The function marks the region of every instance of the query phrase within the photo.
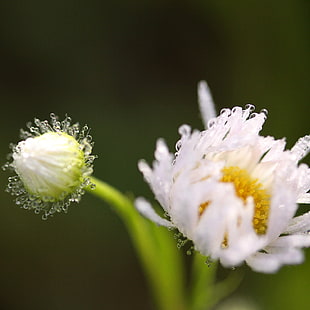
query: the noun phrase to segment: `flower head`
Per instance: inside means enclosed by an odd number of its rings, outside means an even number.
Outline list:
[[[152,169],[143,161],[139,161],[139,168],[166,213],[170,216],[170,221],[159,217],[148,202],[141,198],[137,198],[136,205],[140,212],[161,225],[174,226],[189,239],[193,241],[195,249],[214,260],[220,260],[221,264],[227,267],[238,266],[245,260],[255,271],[266,272],[275,272],[282,264],[297,264],[303,261],[303,254],[300,248],[310,246],[310,212],[294,217],[299,203],[310,203],[310,170],[307,164],[297,164],[310,150],[310,135],[300,139],[291,150],[285,150],[285,139],[277,140],[269,136],[265,137],[258,135],[267,116],[266,110],[254,114],[254,106],[249,105],[244,109],[237,107],[230,109],[223,109],[217,118],[215,114],[214,106],[207,85],[202,82],[199,87],[200,108],[207,129],[202,131],[193,130],[185,124],[179,130],[181,137],[176,146],[176,154],[171,154],[162,139],[158,140]]]
[[[27,124],[28,130],[21,130],[21,141],[16,145],[12,145],[12,154],[10,154],[11,161],[4,166],[5,169],[9,168],[15,172],[16,176],[10,177],[7,191],[16,196],[16,204],[26,209],[34,209],[37,214],[43,211],[43,219],[56,212],[67,211],[68,207],[71,202],[78,202],[84,192],[83,188],[91,184],[89,177],[93,171],[92,164],[95,156],[91,154],[93,144],[87,125],[80,129],[79,123],[71,124],[71,118],[67,116],[61,123],[54,114],[51,114],[51,121],[41,121],[35,118],[33,126],[31,123]]]

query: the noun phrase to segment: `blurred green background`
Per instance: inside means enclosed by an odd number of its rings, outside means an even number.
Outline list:
[[[158,137],[164,137],[172,150],[178,137],[177,127],[186,122],[196,128],[203,128],[198,109],[196,92],[197,82],[203,79],[208,81],[218,108],[254,103],[258,109],[267,108],[270,114],[262,133],[281,138],[286,136],[290,148],[299,136],[309,134],[309,18],[309,0],[269,1],[182,1],[162,0],[138,1],[60,0],[49,1],[30,0],[26,1],[0,1],[0,44],[1,156],[1,162],[5,163],[9,143],[18,141],[19,129],[35,117],[47,119],[51,111],[63,118],[66,112],[76,121],[90,125],[95,143],[94,153],[100,155],[95,164],[95,175],[123,190],[154,199],[137,169],[137,160],[143,158],[152,161],[155,142]],[[71,207],[68,214],[58,215],[45,222],[31,212],[19,209],[8,194],[1,190],[0,227],[0,309],[9,310],[23,309],[46,310],[71,309],[78,310],[95,309],[153,309],[146,283],[124,226],[109,207],[87,193],[79,205]],[[303,265],[283,267],[276,275],[256,274],[243,265],[244,281],[234,295],[256,305],[256,309],[309,309],[310,250],[306,250],[308,259]],[[1,189],[5,188],[9,173],[3,171],[0,180]]]

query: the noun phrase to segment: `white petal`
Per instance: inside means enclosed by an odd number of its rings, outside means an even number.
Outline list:
[[[254,271],[266,273],[275,273],[282,265],[287,264],[298,264],[302,263],[304,258],[303,253],[299,249],[291,248],[280,248],[284,250],[277,253],[257,253],[248,258],[246,262]]]
[[[280,156],[282,156],[286,144],[285,139],[275,140],[271,137],[266,137],[261,141],[265,141],[267,145],[266,146],[267,149],[269,143],[269,149],[267,153],[265,155],[262,160],[264,162],[272,161],[276,161],[279,160]]]
[[[152,221],[161,226],[172,227],[173,227],[172,223],[169,221],[165,219],[164,219],[157,214],[153,208],[150,203],[143,198],[140,197],[135,200],[135,205],[136,209],[140,212],[140,214]]]
[[[168,194],[170,189],[172,173],[172,167],[173,155],[169,152],[167,147],[165,143],[162,139],[158,139],[155,154],[156,159],[153,163],[153,171],[149,166],[144,160],[139,161],[138,166],[139,170],[143,173],[145,179],[149,184],[157,199],[166,211],[168,206]]]
[[[259,272],[272,273],[277,271],[282,265],[289,264],[299,264],[303,261],[304,257],[300,247],[310,247],[310,235],[290,235],[286,236],[280,237],[273,242],[267,247],[265,249],[267,253],[257,253],[253,255],[246,260],[247,264],[254,270]]]
[[[168,161],[170,164],[171,162],[171,156],[172,156],[169,151],[166,144],[165,143],[163,139],[158,139],[156,144],[155,157],[157,161]]]
[[[279,251],[279,248],[284,249],[284,248],[309,247],[310,245],[310,235],[302,235],[297,234],[293,235],[283,236],[277,239],[268,246],[268,248],[271,252],[275,252],[274,249],[278,249],[277,252]],[[283,251],[282,249],[281,252]]]
[[[256,253],[247,259],[246,262],[254,271],[258,272],[271,273],[275,273],[280,267],[279,261],[273,256],[269,254],[265,253]]]
[[[299,139],[296,143],[291,150],[291,152],[295,157],[296,155],[296,160],[298,161],[305,157],[310,151],[310,135],[306,135],[306,136],[299,138]]]
[[[309,194],[307,194],[310,190],[310,168],[305,164],[303,163],[299,165],[297,171],[296,169],[295,177],[298,190],[297,201],[299,203],[309,203]]]
[[[227,225],[230,221],[234,221],[237,216],[238,205],[239,201],[236,202],[235,196],[232,188],[223,184],[217,185],[219,186],[207,188],[209,192],[206,192],[206,196],[210,202],[210,203],[202,215],[195,230],[194,241],[196,248],[205,255],[211,255],[213,259],[219,259],[221,252],[221,246],[227,231]],[[198,214],[198,209],[199,205],[195,209]],[[206,182],[202,182],[203,187]],[[204,199],[200,202],[203,203]]]
[[[297,203],[304,204],[309,204],[310,202],[310,193],[306,193],[302,195],[298,198]]]
[[[210,90],[206,82],[205,81],[201,81],[198,85],[198,98],[200,110],[203,121],[205,128],[207,128],[209,120],[216,117],[216,112],[215,107]]]
[[[284,233],[286,234],[301,233],[306,233],[310,228],[310,212],[307,212],[307,213],[297,217],[293,218],[290,222],[288,227]]]
[[[153,173],[151,169],[147,163],[143,160],[140,160],[138,163],[138,167],[139,169],[142,173],[146,181],[149,183],[151,182],[151,178]]]
[[[170,205],[171,207],[169,211],[171,218],[173,222],[183,234],[187,236],[189,239],[193,239],[193,231],[196,227],[198,218],[199,206],[201,203],[205,202],[205,198],[208,193],[209,189],[208,182],[204,181],[200,182],[195,179],[192,184],[191,179],[190,173],[183,172],[176,179],[171,189],[170,196]],[[205,191],[200,190],[204,187],[206,187]]]
[[[284,163],[283,166],[278,167],[274,177],[273,184],[271,192],[271,200],[267,234],[270,240],[274,240],[278,236],[286,229],[290,221],[293,217],[298,207],[296,203],[296,193],[295,184],[291,184],[291,182],[289,182],[291,165]]]
[[[193,240],[197,250],[201,251],[204,255],[209,255],[214,259],[220,259],[222,265],[228,267],[240,265],[244,259],[264,246],[266,243],[266,238],[259,238],[254,231],[252,223],[253,217],[253,201],[249,200],[246,206],[235,194],[235,190],[231,184],[218,183],[214,188],[209,188],[210,192],[205,196],[210,198],[210,203],[205,210],[200,219],[194,234]],[[228,243],[228,247],[222,247],[225,239]],[[195,210],[197,214],[197,206]]]

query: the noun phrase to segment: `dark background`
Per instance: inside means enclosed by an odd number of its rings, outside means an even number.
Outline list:
[[[18,130],[35,117],[46,120],[52,111],[62,118],[67,113],[82,124],[87,123],[92,129],[92,135],[96,143],[94,153],[100,155],[95,164],[95,175],[122,190],[152,198],[152,194],[137,170],[136,164],[140,157],[152,161],[155,142],[158,137],[164,137],[172,151],[178,138],[177,127],[186,122],[197,128],[202,128],[198,109],[196,92],[197,82],[203,79],[208,81],[218,108],[253,103],[258,109],[267,108],[270,114],[262,133],[280,138],[287,137],[288,148],[292,146],[298,137],[309,133],[309,0],[272,1],[174,1],[170,0],[132,1],[59,0],[49,1],[30,0],[26,1],[2,1],[0,5],[0,47],[1,163],[5,162],[9,143],[18,141]],[[68,214],[59,215],[47,221],[14,205],[11,197],[3,189],[0,193],[0,309],[9,310],[24,309],[73,310],[100,309],[153,309],[146,283],[124,226],[111,208],[87,193],[79,205],[71,207]],[[255,304],[258,309],[307,309],[309,305],[310,252],[306,249],[308,259],[303,265],[283,267],[276,275],[256,274],[246,267],[242,267],[245,274],[243,282],[234,295]],[[0,180],[1,189],[5,188],[9,174],[2,172]]]

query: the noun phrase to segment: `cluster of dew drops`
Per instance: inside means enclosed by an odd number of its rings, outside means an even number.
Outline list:
[[[174,239],[177,240],[177,247],[179,250],[187,246],[187,247],[185,250],[186,255],[190,256],[195,252],[195,248],[192,242],[193,241],[191,241],[185,237],[184,236],[181,232],[175,232],[174,235]],[[210,257],[206,257],[205,265],[206,264],[210,268],[213,262],[211,258]],[[174,228],[169,228],[172,229]]]
[[[246,115],[245,119],[252,119],[256,117],[261,114],[263,114],[265,118],[268,116],[268,110],[266,109],[261,109],[259,113],[255,112],[255,106],[251,104],[246,104],[245,107],[244,111],[243,109],[243,114]],[[231,109],[227,108],[223,108],[220,112],[220,115],[226,115],[226,117],[228,117],[232,114],[236,113],[238,111],[239,107],[235,107]],[[219,120],[218,121],[218,117],[217,117],[210,119],[207,125],[208,129],[212,128]]]
[[[8,185],[6,191],[16,196],[15,201],[17,205],[24,209],[34,210],[37,215],[43,211],[42,219],[46,219],[56,213],[63,212],[67,213],[69,205],[73,202],[78,203],[85,192],[84,188],[88,186],[93,189],[95,186],[86,175],[92,174],[92,165],[97,156],[91,154],[94,143],[91,136],[89,127],[85,124],[81,129],[79,123],[71,124],[71,117],[66,115],[64,121],[59,121],[57,116],[52,112],[50,115],[50,121],[46,120],[42,121],[36,118],[34,120],[34,125],[32,122],[28,122],[26,126],[28,130],[20,129],[20,138],[23,140],[36,137],[48,132],[63,132],[73,137],[80,144],[85,157],[86,176],[81,184],[76,188],[74,192],[68,195],[61,200],[57,201],[48,201],[32,195],[28,193],[19,177],[15,175],[8,178]],[[14,170],[11,160],[14,152],[18,151],[18,147],[14,144],[9,144],[12,151],[8,156],[8,162],[2,166],[2,170]]]
[[[176,152],[174,154],[175,157],[173,161],[173,164],[175,164],[177,158],[182,147],[183,138],[189,137],[191,133],[191,127],[185,124],[179,127],[179,134],[181,135],[181,139],[178,140],[175,145]],[[251,119],[255,118],[259,115],[262,114],[266,119],[268,115],[268,111],[267,109],[263,109],[258,113],[254,112],[255,110],[255,106],[249,103],[245,105],[245,109],[243,109],[243,114],[245,115],[245,119]],[[223,108],[220,112],[220,116],[221,115],[225,116],[224,118],[224,122],[227,123],[227,119],[226,121],[225,118],[229,117],[232,114],[236,113],[240,108],[239,107],[235,107],[231,109],[227,108]],[[219,117],[214,117],[209,120],[207,126],[206,130],[210,129],[215,127],[215,125],[222,121]],[[200,132],[201,136],[205,134],[205,130],[204,130]]]

